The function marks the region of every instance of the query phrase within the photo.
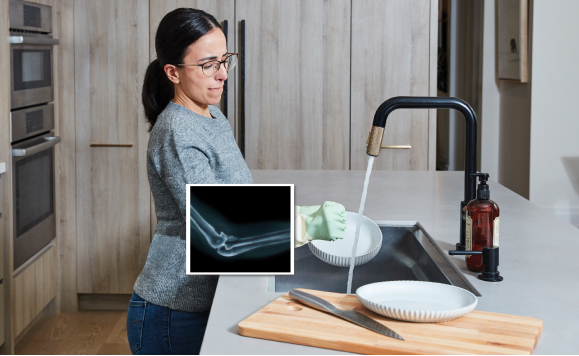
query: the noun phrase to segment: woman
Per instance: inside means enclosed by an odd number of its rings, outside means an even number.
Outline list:
[[[151,132],[147,152],[147,165],[148,177],[155,204],[157,225],[145,265],[135,284],[127,317],[127,333],[132,354],[198,354],[200,349],[217,283],[218,276],[200,276],[186,275],[186,184],[253,184],[251,174],[240,152],[227,119],[214,105],[220,101],[227,72],[235,66],[237,55],[227,53],[226,40],[219,24],[214,17],[200,10],[180,8],[168,13],[159,24],[155,39],[157,58],[148,66],[142,92],[142,100]]]
[[[199,354],[217,282],[218,276],[186,275],[186,184],[253,184],[253,179],[236,143],[228,121],[214,105],[220,101],[227,72],[235,66],[236,54],[227,53],[225,37],[220,26],[214,17],[200,10],[180,8],[168,13],[159,24],[155,40],[157,59],[150,64],[146,72],[142,93],[142,99],[151,134],[147,151],[147,165],[148,177],[155,204],[157,225],[145,265],[135,284],[127,316],[127,331],[130,348],[133,354]],[[303,233],[298,233],[300,245],[312,239],[329,239],[344,238],[346,217],[344,207],[336,203],[326,202],[321,206],[296,208],[303,217]],[[283,236],[265,236],[277,244]],[[276,249],[270,249],[269,254],[277,253]],[[196,223],[202,223],[204,219],[198,218]]]

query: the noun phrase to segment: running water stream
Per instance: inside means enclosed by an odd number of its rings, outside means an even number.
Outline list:
[[[370,176],[371,174],[374,157],[370,155],[368,160],[368,164],[365,178],[363,192],[359,209],[358,213],[354,243],[351,256],[350,263],[348,278],[347,287],[347,294],[351,294],[352,280],[353,276],[353,272],[355,264],[355,259],[357,247],[361,226],[362,219],[369,181]]]

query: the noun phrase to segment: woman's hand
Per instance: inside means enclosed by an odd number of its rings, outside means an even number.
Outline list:
[[[295,247],[301,246],[312,240],[324,240],[333,241],[344,238],[346,229],[347,215],[344,206],[336,202],[326,201],[322,205],[310,206],[296,206],[296,213]]]

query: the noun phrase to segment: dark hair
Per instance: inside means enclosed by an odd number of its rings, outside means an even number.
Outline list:
[[[167,77],[163,67],[167,64],[178,64],[182,63],[189,46],[213,29],[221,27],[213,16],[201,10],[186,8],[179,8],[166,14],[160,23],[155,36],[155,46],[157,58],[149,64],[145,75],[142,92],[142,101],[147,121],[150,126],[148,131],[151,131],[159,115],[174,97],[174,85]]]

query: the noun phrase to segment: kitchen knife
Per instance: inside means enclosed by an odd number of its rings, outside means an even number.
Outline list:
[[[335,307],[330,303],[316,296],[299,290],[294,289],[289,292],[289,296],[307,305],[322,311],[330,313],[356,324],[383,335],[398,339],[404,341],[404,339],[394,331],[361,313],[354,310],[342,310]]]

